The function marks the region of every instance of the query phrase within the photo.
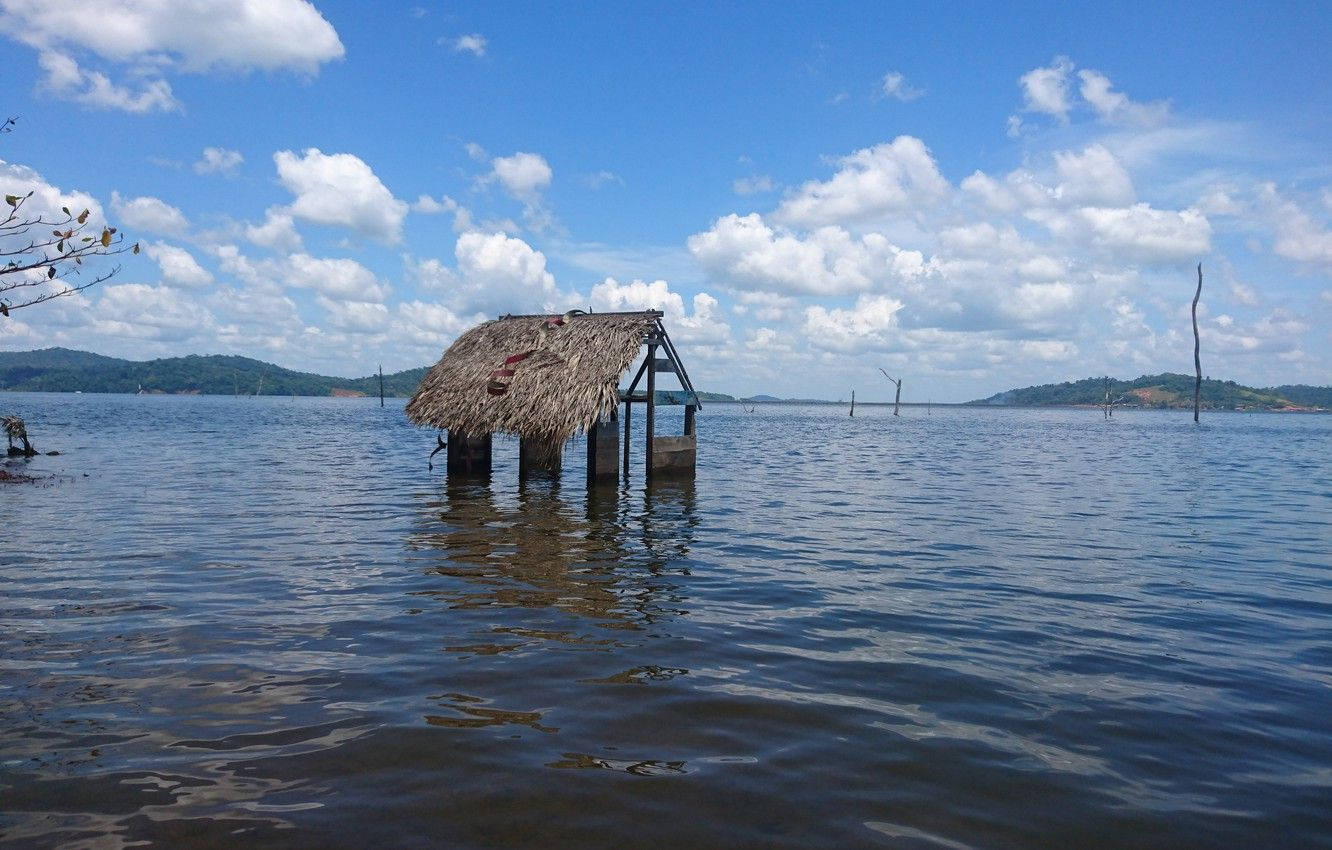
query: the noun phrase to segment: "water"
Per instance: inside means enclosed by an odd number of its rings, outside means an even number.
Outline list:
[[[1332,417],[1212,414],[1197,428],[1186,413],[1004,410],[859,408],[853,420],[840,408],[708,406],[700,415],[700,466],[696,484],[642,488],[640,442],[629,488],[586,495],[580,443],[567,449],[564,483],[517,482],[515,444],[499,441],[491,485],[451,487],[425,464],[435,438],[372,400],[0,395],[0,410],[27,417],[38,448],[62,450],[25,466],[44,481],[3,487],[5,521],[0,553],[0,836],[18,846],[578,846],[798,847],[1332,846]]]

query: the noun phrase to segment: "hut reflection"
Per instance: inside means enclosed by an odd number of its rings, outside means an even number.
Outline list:
[[[637,492],[606,487],[562,493],[558,478],[525,477],[516,495],[499,503],[488,483],[448,483],[439,500],[425,505],[409,544],[420,554],[431,553],[423,565],[428,573],[459,580],[424,593],[459,609],[492,606],[553,609],[593,621],[602,628],[631,630],[646,627],[662,618],[687,614],[677,577],[688,574],[688,557],[698,523],[692,482],[653,484]]]

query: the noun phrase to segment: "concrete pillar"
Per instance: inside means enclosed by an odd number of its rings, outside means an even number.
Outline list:
[[[450,478],[457,476],[466,478],[489,477],[491,473],[491,453],[492,443],[490,434],[473,436],[450,430],[448,435],[447,450],[447,473]]]

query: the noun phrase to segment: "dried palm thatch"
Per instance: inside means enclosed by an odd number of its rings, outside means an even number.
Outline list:
[[[407,418],[415,424],[470,434],[509,433],[552,449],[588,428],[617,405],[619,379],[636,358],[646,335],[653,330],[662,313],[647,311],[630,313],[566,314],[564,323],[556,325],[545,316],[507,316],[479,325],[460,336],[429,371],[405,408]],[[527,355],[510,364],[515,355]]]

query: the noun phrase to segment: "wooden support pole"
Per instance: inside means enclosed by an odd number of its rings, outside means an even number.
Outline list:
[[[614,483],[618,476],[619,451],[617,423],[612,409],[612,414],[609,418],[596,422],[587,432],[587,486],[591,487],[604,483]]]
[[[490,434],[473,436],[450,430],[446,449],[447,463],[448,477],[487,478],[491,475],[491,456],[492,442]]]
[[[379,388],[380,392],[381,408],[385,406],[384,382],[383,375],[382,364],[379,364]]]
[[[645,480],[651,479],[653,468],[654,433],[655,417],[655,381],[656,369],[649,366],[647,370],[646,388],[645,441],[646,450],[645,469]],[[647,358],[646,362],[651,365],[655,359],[657,344],[654,339],[648,343]]]
[[[623,460],[623,471],[627,482],[630,472],[630,448],[631,402],[625,400],[624,405],[625,412],[624,417]]]
[[[691,436],[696,434],[696,425],[695,421],[696,407],[695,405],[690,404],[685,406],[684,425],[684,436]]]
[[[1197,267],[1198,279],[1197,289],[1192,304],[1192,318],[1193,332],[1195,339],[1195,348],[1194,353],[1196,377],[1195,382],[1195,393],[1194,416],[1195,423],[1199,422],[1200,392],[1202,376],[1200,362],[1200,344],[1197,320],[1197,307],[1199,302],[1203,279],[1201,262]]]

